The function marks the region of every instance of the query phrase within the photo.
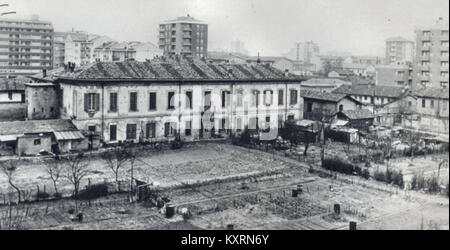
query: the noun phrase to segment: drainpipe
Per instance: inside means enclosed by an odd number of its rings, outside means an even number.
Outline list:
[[[181,110],[181,86],[183,82],[183,80],[181,80],[181,83],[180,81],[178,85],[179,91],[178,89],[179,93],[178,108],[178,136],[181,140],[181,115],[182,117]]]
[[[101,132],[102,132],[101,137],[104,143],[105,140],[104,139],[104,84],[102,81],[102,117]]]
[[[285,123],[287,119],[287,116],[288,108],[287,106],[288,100],[287,96],[288,98],[288,86],[286,81],[285,84]]]

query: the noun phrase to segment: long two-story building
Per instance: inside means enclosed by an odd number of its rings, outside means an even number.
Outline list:
[[[124,141],[140,142],[145,141],[172,140],[178,136],[188,141],[206,139],[220,135],[225,136],[238,132],[246,127],[251,129],[260,128],[276,128],[288,119],[302,119],[303,105],[300,95],[300,84],[304,79],[300,78],[266,65],[214,64],[198,59],[192,60],[170,61],[156,60],[145,62],[130,61],[126,62],[99,62],[70,71],[55,73],[49,72],[46,77],[34,77],[36,82],[51,82],[58,86],[60,93],[60,118],[71,119],[78,129],[98,134],[104,142],[109,143]]]

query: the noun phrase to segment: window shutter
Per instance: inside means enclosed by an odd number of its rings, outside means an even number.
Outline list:
[[[89,96],[86,92],[86,94],[84,94],[84,111],[87,112],[88,112],[89,104]]]
[[[95,94],[95,110],[98,111],[100,110],[100,94]]]

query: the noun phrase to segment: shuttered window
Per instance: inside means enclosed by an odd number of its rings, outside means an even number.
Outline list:
[[[149,110],[156,110],[156,101],[157,99],[156,94],[155,92],[151,92],[149,95]]]
[[[127,140],[135,140],[136,138],[136,124],[127,124],[126,131],[126,136]]]
[[[87,93],[85,94],[84,95],[84,108],[85,112],[90,112],[99,111],[100,105],[100,94],[92,93]]]
[[[186,94],[186,109],[192,109],[192,91],[187,91]]]
[[[284,90],[281,90],[281,88],[278,92],[278,105],[284,105]]]
[[[296,105],[298,101],[298,94],[297,90],[291,90],[290,93],[290,105]]]
[[[110,93],[110,111],[113,112],[117,112],[117,93]]]
[[[174,95],[175,93],[173,92],[169,92],[168,95],[168,109],[171,110],[175,109],[175,105],[174,102],[175,104]]]
[[[130,111],[137,111],[137,92],[131,92],[130,95]]]
[[[147,123],[146,128],[146,137],[147,139],[151,138],[155,138],[156,136],[156,124],[152,122],[153,123]]]

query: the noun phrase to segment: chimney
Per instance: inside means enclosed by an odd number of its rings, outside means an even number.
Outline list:
[[[287,69],[285,69],[285,74],[284,72],[286,78],[287,77],[289,76],[289,70]]]

